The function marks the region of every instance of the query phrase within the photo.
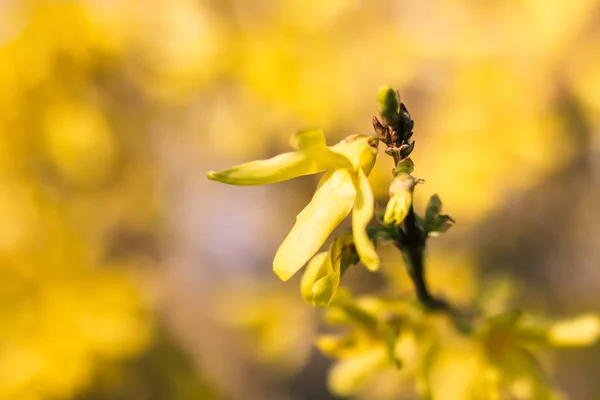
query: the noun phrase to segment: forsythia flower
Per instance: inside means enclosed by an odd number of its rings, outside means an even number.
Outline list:
[[[412,203],[413,195],[413,191],[415,184],[415,179],[406,173],[402,173],[397,175],[390,186],[389,191],[390,199],[386,207],[384,218],[384,223],[387,224],[395,223],[397,225],[401,224],[408,212]]]
[[[258,185],[274,183],[306,175],[327,171],[320,181],[311,201],[297,217],[296,223],[278,250],[273,263],[274,272],[285,282],[295,273],[317,252],[334,229],[353,210],[352,224],[354,245],[361,260],[370,270],[376,270],[379,265],[379,260],[374,248],[366,233],[366,227],[373,215],[374,199],[367,177],[375,163],[378,141],[376,137],[364,135],[352,135],[333,146],[327,146],[323,132],[315,129],[298,132],[292,139],[292,143],[299,151],[281,154],[270,159],[254,161],[238,165],[224,171],[207,173],[209,179],[233,185]]]

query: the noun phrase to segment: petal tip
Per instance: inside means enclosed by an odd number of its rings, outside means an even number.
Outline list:
[[[365,264],[365,265],[369,271],[374,272],[378,271],[380,266],[379,259],[374,259],[363,263]]]
[[[209,171],[207,174],[207,178],[210,180],[214,181],[218,181],[218,179],[215,171]]]
[[[283,282],[287,282],[295,273],[297,271],[289,268],[289,263],[283,262],[279,253],[279,251],[275,256],[273,263],[273,271],[279,278]]]
[[[286,282],[295,274],[288,270],[289,269],[285,269],[279,268],[274,266],[273,270],[282,282]]]

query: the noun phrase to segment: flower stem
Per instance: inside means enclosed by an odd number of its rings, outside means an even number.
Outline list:
[[[421,230],[417,224],[415,213],[411,204],[408,214],[403,222],[404,230],[400,230],[399,239],[395,242],[395,246],[401,251],[406,265],[407,270],[415,288],[416,294],[419,301],[427,310],[450,310],[449,304],[443,300],[433,296],[429,290],[424,275],[424,256],[426,244],[426,235]]]
[[[410,277],[414,285],[418,301],[429,311],[440,310],[454,313],[452,308],[447,302],[432,295],[426,283],[424,269],[424,259],[427,235],[418,224],[416,215],[412,203],[403,222],[398,228],[398,238],[394,244],[402,253]],[[387,145],[386,154],[393,156],[396,171],[398,164],[407,159],[414,146],[414,142],[410,142],[414,123],[405,105],[399,102],[398,96],[399,107],[394,118],[381,116],[382,122],[374,116],[373,121],[374,129],[380,141]]]

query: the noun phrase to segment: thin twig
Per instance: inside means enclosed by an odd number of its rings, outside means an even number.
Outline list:
[[[419,302],[429,311],[439,310],[456,314],[455,310],[444,300],[434,297],[429,290],[425,279],[424,262],[427,234],[419,227],[412,203],[403,222],[402,227],[398,227],[398,238],[395,242],[395,246],[401,251],[410,277],[413,283]],[[373,120],[373,127],[379,139],[387,146],[386,154],[392,156],[396,167],[401,162],[408,157],[415,142],[409,143],[409,140],[413,134],[412,130],[414,123],[405,105],[401,103],[398,117],[395,123],[387,124],[385,117],[381,123],[375,116]]]
[[[417,297],[420,303],[428,310],[449,310],[450,306],[446,301],[434,297],[429,290],[424,275],[424,259],[426,243],[426,236],[421,230],[417,224],[416,218],[412,204],[403,223],[404,229],[400,239],[395,242],[395,246],[401,251],[406,264],[407,270],[415,288]]]

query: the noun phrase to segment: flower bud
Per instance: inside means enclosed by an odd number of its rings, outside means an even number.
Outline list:
[[[389,192],[390,198],[386,207],[384,218],[384,223],[389,224],[394,223],[398,226],[402,222],[408,213],[413,199],[413,190],[416,182],[414,178],[405,173],[399,173],[390,186]]]
[[[378,108],[379,112],[384,120],[388,124],[392,124],[397,122],[400,117],[399,115],[400,99],[398,94],[392,87],[385,85],[379,87],[377,99],[378,99]]]

